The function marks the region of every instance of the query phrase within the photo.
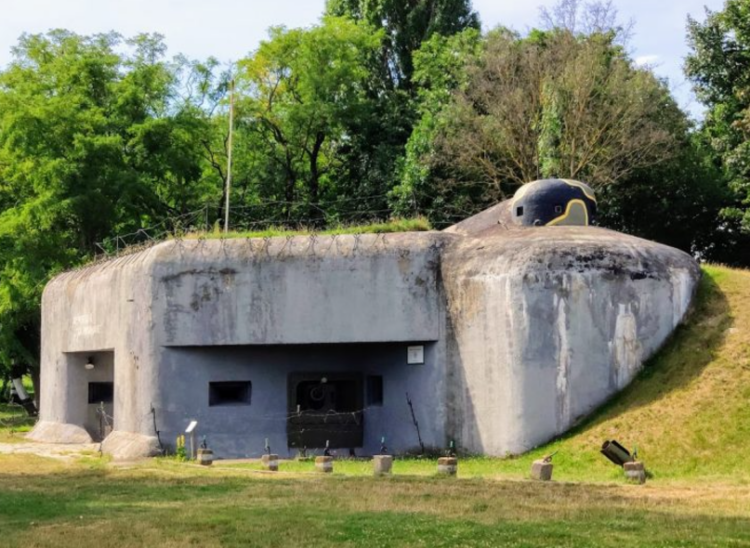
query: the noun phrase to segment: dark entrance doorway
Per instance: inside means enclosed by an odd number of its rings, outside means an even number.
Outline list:
[[[288,446],[298,448],[324,448],[327,442],[330,448],[354,448],[363,446],[364,423],[363,404],[363,378],[361,374],[333,373],[312,374],[308,373],[297,373],[289,375],[288,390],[289,416],[287,423]]]

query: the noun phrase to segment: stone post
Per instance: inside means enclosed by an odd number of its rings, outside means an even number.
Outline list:
[[[452,476],[457,476],[458,459],[454,457],[442,457],[438,459],[438,465],[437,470],[438,474]]]
[[[641,462],[626,462],[623,466],[625,477],[628,482],[640,484],[645,484],[646,480],[646,473],[644,464]]]
[[[378,455],[373,457],[373,471],[375,476],[379,476],[390,475],[392,472],[393,457],[389,455]]]
[[[261,462],[263,469],[274,472],[278,471],[279,467],[279,459],[278,455],[274,454],[264,454],[261,459]]]
[[[208,466],[212,465],[213,461],[213,450],[206,448],[199,448],[197,451],[197,460],[201,465]]]
[[[531,479],[538,481],[552,481],[553,464],[545,460],[538,460],[533,462],[531,469]]]
[[[315,467],[318,472],[327,473],[333,473],[333,457],[329,456],[318,456],[315,460]]]

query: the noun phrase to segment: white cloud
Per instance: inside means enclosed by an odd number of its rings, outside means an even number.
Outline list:
[[[659,62],[661,58],[659,55],[652,54],[650,55],[645,55],[639,56],[635,58],[635,64],[639,66],[653,66]]]

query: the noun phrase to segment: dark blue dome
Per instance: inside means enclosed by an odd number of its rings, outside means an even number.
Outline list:
[[[517,224],[527,226],[587,226],[592,225],[596,214],[597,204],[594,191],[586,184],[578,181],[559,179],[546,179],[525,184],[517,192],[512,202],[512,219]]]

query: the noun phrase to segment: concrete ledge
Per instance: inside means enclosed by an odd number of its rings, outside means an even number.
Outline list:
[[[86,430],[79,426],[73,424],[43,421],[39,421],[35,426],[32,431],[27,434],[26,438],[33,441],[58,444],[92,444],[93,440]]]
[[[133,460],[158,456],[161,452],[158,441],[156,437],[121,431],[114,431],[102,442],[102,449],[103,453],[110,455],[116,460]]]

